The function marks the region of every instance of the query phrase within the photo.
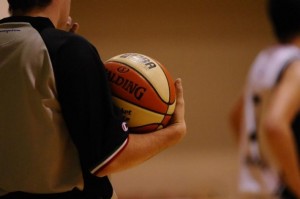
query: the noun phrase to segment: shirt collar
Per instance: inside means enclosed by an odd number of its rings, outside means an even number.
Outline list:
[[[0,20],[0,25],[1,23],[18,22],[25,22],[29,23],[36,29],[40,32],[41,31],[46,28],[55,28],[55,27],[49,18],[42,17],[38,17],[22,16],[12,16],[10,17],[4,18]]]

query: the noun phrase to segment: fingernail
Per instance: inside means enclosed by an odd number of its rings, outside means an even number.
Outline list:
[[[181,86],[181,78],[179,78],[176,80],[176,84],[179,86]]]

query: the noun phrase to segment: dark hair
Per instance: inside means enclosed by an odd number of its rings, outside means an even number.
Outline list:
[[[13,14],[17,12],[25,13],[30,10],[36,7],[45,7],[49,5],[52,1],[53,0],[7,0],[9,4],[9,11],[12,15]]]
[[[269,0],[268,3],[268,12],[274,31],[275,34],[278,40],[283,43],[289,42],[296,36],[300,34],[300,0]]]

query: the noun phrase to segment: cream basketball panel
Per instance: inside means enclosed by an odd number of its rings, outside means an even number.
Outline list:
[[[157,92],[164,102],[169,103],[170,97],[169,85],[168,81],[164,72],[160,66],[160,63],[147,56],[135,53],[128,53],[126,54],[118,55],[108,60],[109,61],[114,61],[123,63],[132,67],[140,73],[147,79]]]
[[[130,103],[130,102],[125,101],[115,97],[113,97],[113,99],[117,106],[120,107],[126,122],[128,123],[129,127],[134,127],[141,126],[149,124],[159,123],[164,119],[164,115],[162,114],[156,113],[143,108]]]
[[[176,99],[173,104],[169,105],[167,112],[167,114],[172,115],[174,113],[176,105]]]

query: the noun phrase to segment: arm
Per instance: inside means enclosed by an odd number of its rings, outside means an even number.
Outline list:
[[[176,108],[171,123],[168,127],[159,130],[152,133],[144,134],[129,134],[129,141],[125,149],[103,168],[96,174],[99,176],[103,176],[130,168],[140,164],[159,153],[167,148],[172,146],[179,142],[186,134],[186,126],[184,116],[184,104],[183,91],[180,78],[175,81],[177,96]]]
[[[233,106],[229,115],[229,123],[233,133],[234,133],[234,137],[235,137],[238,142],[240,138],[240,131],[242,123],[243,109],[243,103],[244,105],[243,99],[243,95],[240,95],[237,100]]]
[[[283,178],[290,190],[292,190],[299,199],[300,197],[300,183],[299,160],[296,148],[296,146],[291,127],[291,125],[296,115],[299,111],[300,105],[300,60],[290,65],[283,75],[283,76],[279,84],[275,89],[269,105],[268,110],[264,119],[263,122],[265,133],[271,149],[282,171]]]

